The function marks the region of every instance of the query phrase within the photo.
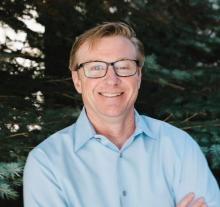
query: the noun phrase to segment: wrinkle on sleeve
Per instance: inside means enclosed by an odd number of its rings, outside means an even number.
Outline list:
[[[180,172],[177,179],[174,187],[175,189],[177,202],[179,202],[186,194],[190,192],[194,192],[197,197],[204,197],[208,206],[211,207],[220,207],[220,191],[217,183],[209,167],[206,159],[200,148],[196,142],[188,135],[185,140],[185,144],[182,146],[184,151],[183,155],[180,161]]]
[[[62,190],[60,187],[53,171],[53,166],[49,161],[45,153],[40,149],[35,149],[30,152],[26,162],[23,178],[23,185],[24,203],[24,207],[46,207],[50,206],[57,207],[67,207]]]

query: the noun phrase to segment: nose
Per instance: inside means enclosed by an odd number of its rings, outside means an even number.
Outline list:
[[[106,80],[108,84],[115,85],[119,83],[120,81],[120,77],[117,76],[112,65],[109,65],[108,68],[105,78],[105,80]]]

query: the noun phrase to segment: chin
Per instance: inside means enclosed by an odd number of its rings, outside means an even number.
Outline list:
[[[113,118],[116,117],[114,118],[118,117],[123,116],[121,115],[125,114],[125,112],[126,110],[115,108],[113,109],[108,109],[100,111],[102,115],[106,116],[107,117],[111,117]]]

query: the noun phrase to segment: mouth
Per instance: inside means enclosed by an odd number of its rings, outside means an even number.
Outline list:
[[[99,95],[106,97],[111,98],[117,97],[122,95],[124,92],[116,92],[112,93],[106,92],[99,92]]]

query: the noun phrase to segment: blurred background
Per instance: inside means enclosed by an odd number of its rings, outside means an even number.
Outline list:
[[[220,183],[220,0],[214,0],[65,0],[0,0],[0,7],[0,207],[22,207],[22,171],[28,152],[40,142],[56,131],[68,126],[76,120],[82,106],[82,102],[73,87],[68,68],[68,59],[71,46],[75,38],[85,30],[104,21],[125,21],[129,23],[135,28],[137,35],[143,42],[145,46],[146,58],[142,86],[136,107],[139,112],[171,123],[185,130],[196,139],[206,156],[216,178]]]

